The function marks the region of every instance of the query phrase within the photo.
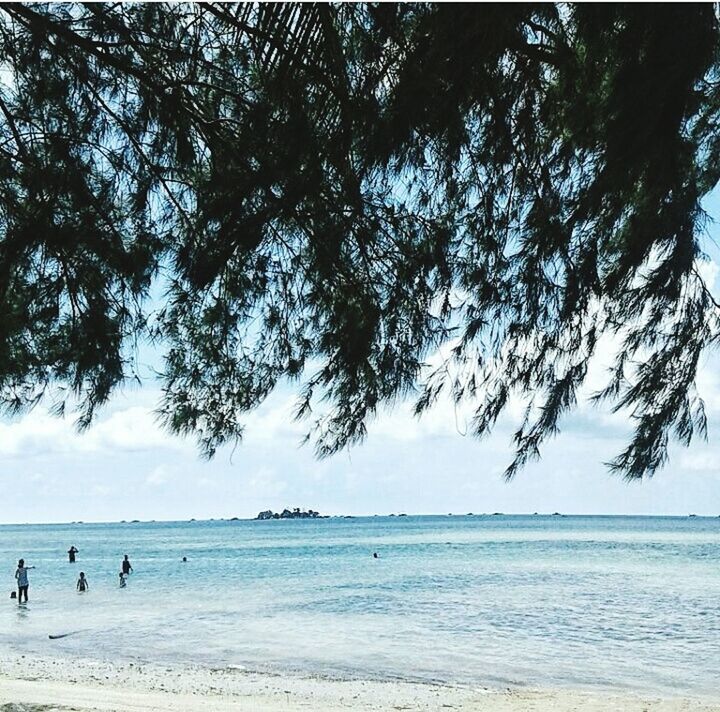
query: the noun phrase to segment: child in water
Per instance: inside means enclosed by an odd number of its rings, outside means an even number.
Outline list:
[[[122,588],[126,587],[126,581],[125,576],[123,572],[119,572],[119,587]]]
[[[89,585],[84,573],[85,572],[80,572],[78,581],[77,582],[77,592],[83,592],[89,590]]]

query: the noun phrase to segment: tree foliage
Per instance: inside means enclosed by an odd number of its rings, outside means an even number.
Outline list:
[[[356,442],[379,407],[399,397],[415,397],[419,414],[444,393],[475,403],[475,434],[487,435],[512,398],[528,403],[508,477],[533,456],[574,403],[600,339],[612,335],[623,343],[601,398],[632,414],[635,435],[610,466],[631,479],[653,474],[665,461],[669,436],[687,442],[706,425],[695,382],[699,357],[717,338],[717,306],[698,271],[705,217],[700,202],[720,180],[720,95],[717,22],[712,5],[210,4],[7,4],[0,6],[0,395],[10,410],[30,406],[51,388],[81,397],[80,424],[90,424],[95,410],[134,370],[133,343],[150,336],[164,353],[162,419],[174,432],[195,434],[205,454],[241,436],[243,418],[285,378],[299,383],[298,416],[308,418],[321,457]],[[427,363],[440,348],[448,356],[438,368]]]

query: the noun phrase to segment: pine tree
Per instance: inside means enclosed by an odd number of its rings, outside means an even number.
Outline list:
[[[241,436],[243,418],[284,379],[299,384],[298,416],[308,418],[319,456],[360,441],[377,408],[399,397],[414,397],[419,414],[443,393],[475,403],[475,434],[486,436],[512,397],[527,401],[527,417],[515,436],[516,456],[506,473],[510,478],[557,431],[559,418],[573,406],[600,338],[611,334],[623,341],[608,386],[596,396],[632,413],[635,435],[610,466],[630,479],[652,474],[664,463],[671,434],[686,442],[705,431],[705,415],[694,385],[699,358],[718,335],[718,307],[698,271],[705,217],[700,203],[720,179],[718,24],[711,4],[666,5],[256,4],[4,4],[0,12],[0,400],[10,412],[30,406],[52,391],[61,412],[70,394],[80,398],[79,424],[86,427],[116,387],[135,373],[134,343],[152,337],[164,356],[162,418],[172,432],[196,434],[203,454]],[[442,346],[449,357],[437,369],[426,363]]]

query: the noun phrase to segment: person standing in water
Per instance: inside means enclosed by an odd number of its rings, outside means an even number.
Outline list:
[[[128,555],[126,553],[122,562],[122,573],[126,576],[130,574],[133,570],[133,569],[130,563]]]
[[[80,572],[76,587],[78,592],[84,592],[89,590],[89,584],[85,576],[84,572]]]
[[[78,550],[73,544],[68,551],[69,563],[75,563],[76,559],[75,555],[80,551]]]
[[[15,577],[17,581],[18,589],[18,602],[19,604],[23,602],[23,594],[26,604],[28,600],[28,589],[29,585],[27,573],[29,569],[33,569],[36,567],[26,567],[25,564],[24,559],[20,559],[18,563],[18,567],[15,573]]]
[[[125,576],[122,571],[119,574],[119,587],[122,588],[126,587],[127,585],[126,581]]]

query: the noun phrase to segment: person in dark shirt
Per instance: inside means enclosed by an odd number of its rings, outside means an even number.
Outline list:
[[[68,551],[69,563],[75,563],[76,559],[76,554],[80,551],[73,545]]]
[[[124,555],[124,558],[122,562],[122,573],[126,575],[129,575],[133,570],[129,560],[128,555]]]
[[[84,592],[89,590],[89,585],[84,573],[85,572],[80,572],[79,578],[77,582],[77,586],[76,587],[78,592]]]

